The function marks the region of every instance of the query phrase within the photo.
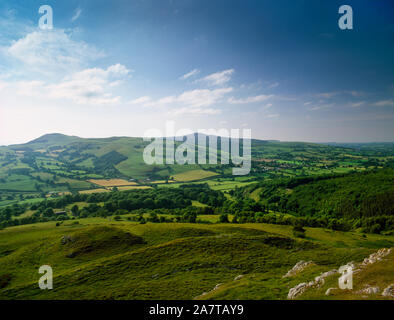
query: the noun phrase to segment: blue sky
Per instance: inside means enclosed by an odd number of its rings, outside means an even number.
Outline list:
[[[325,1],[304,0],[286,1],[148,0],[35,1],[5,0],[0,3],[0,144],[21,143],[50,132],[58,132],[86,137],[141,136],[148,130],[154,128],[164,131],[166,121],[175,121],[176,129],[250,128],[254,138],[321,142],[394,141],[394,4],[391,0]],[[347,3],[353,7],[354,30],[340,30],[338,26],[338,7]],[[38,29],[39,6],[47,4],[53,8],[54,30]]]

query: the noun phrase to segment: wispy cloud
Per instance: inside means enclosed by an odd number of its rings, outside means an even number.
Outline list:
[[[147,96],[144,96],[137,98],[130,101],[129,102],[130,104],[143,105],[151,101],[152,100],[151,97]]]
[[[148,105],[155,106],[172,106],[187,107],[196,108],[209,107],[222,100],[225,95],[232,92],[233,88],[227,87],[228,88],[213,89],[215,90],[205,89],[198,89],[186,91],[178,95],[173,95],[164,97],[157,100],[149,102]]]
[[[200,70],[196,69],[193,69],[193,70],[185,74],[180,77],[181,80],[185,80],[196,75],[200,73]]]
[[[279,86],[279,82],[274,82],[270,84],[266,87],[269,89],[275,88]]]
[[[236,71],[233,69],[229,69],[222,71],[211,74],[203,78],[196,80],[196,82],[203,82],[207,83],[211,85],[223,85],[230,81],[232,74]]]
[[[374,103],[374,106],[382,107],[389,106],[394,106],[394,100],[392,99],[387,99],[389,100],[384,100],[378,101]]]
[[[178,95],[170,95],[162,97],[163,98],[153,99],[148,96],[143,96],[130,101],[129,104],[134,105],[138,105],[144,107],[166,108],[169,115],[175,115],[191,114],[198,115],[213,115],[221,113],[220,109],[213,107],[216,104],[224,100],[225,96],[234,90],[230,87],[225,88],[212,89],[198,89],[185,91]]]
[[[208,108],[181,108],[179,109],[175,109],[170,111],[169,113],[173,115],[182,115],[186,114],[201,115],[216,115],[221,113],[221,111],[220,109]]]
[[[317,105],[310,107],[307,108],[307,110],[311,111],[315,111],[329,109],[334,105],[332,104],[326,104],[322,105]]]
[[[358,101],[360,102],[356,102],[350,103],[350,107],[356,108],[361,106],[365,104],[365,101]]]
[[[229,103],[234,104],[243,104],[259,102],[267,100],[273,97],[273,95],[259,95],[257,96],[249,97],[241,99],[235,99],[234,97],[230,97],[228,100]]]
[[[342,91],[338,91],[328,92],[318,93],[314,95],[315,97],[322,98],[331,98],[335,96],[342,95],[350,95],[354,97],[358,97],[363,95],[364,93],[360,91],[352,90],[344,90]]]
[[[276,113],[274,114],[268,114],[264,117],[269,118],[276,118],[280,116],[281,115]]]
[[[75,22],[80,16],[82,12],[82,9],[81,8],[77,8],[74,12],[74,14],[72,18],[71,19],[72,22]]]

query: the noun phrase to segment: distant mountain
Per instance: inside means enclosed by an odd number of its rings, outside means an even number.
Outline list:
[[[82,139],[76,136],[70,136],[58,133],[53,133],[49,134],[46,134],[42,136],[27,143],[27,144],[46,143],[64,143],[62,144],[68,143],[71,141],[75,141],[73,140],[78,139],[78,140]]]
[[[38,138],[23,144],[11,145],[8,147],[15,150],[33,150],[39,148],[47,148],[53,146],[64,146],[69,144],[75,142],[83,140],[83,139],[76,136],[70,136],[58,133],[52,133],[50,134],[46,134]]]

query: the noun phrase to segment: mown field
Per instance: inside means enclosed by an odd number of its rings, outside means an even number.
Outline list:
[[[266,224],[190,224],[184,223],[144,224],[100,218],[88,218],[66,221],[57,228],[53,222],[7,228],[0,232],[0,279],[4,279],[0,293],[0,299],[206,299],[285,299],[290,288],[307,279],[351,261],[360,261],[371,253],[382,247],[393,247],[394,236],[369,235],[365,237],[355,232],[343,232],[314,228],[307,228],[305,239],[293,238],[291,227]],[[54,273],[54,290],[39,290],[37,282],[39,278],[38,269],[43,264],[52,266]],[[316,266],[292,279],[281,277],[300,260],[314,261]],[[211,291],[219,283],[219,289]],[[324,293],[317,298],[325,298]],[[234,280],[239,274],[241,279]],[[204,291],[209,293],[201,296]]]

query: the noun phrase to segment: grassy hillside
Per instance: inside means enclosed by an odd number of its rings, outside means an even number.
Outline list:
[[[289,289],[311,275],[352,261],[360,261],[378,248],[394,246],[394,237],[372,235],[365,238],[358,234],[323,230],[316,228],[307,230],[307,239],[297,239],[292,236],[291,227],[262,224],[231,225],[227,224],[204,225],[200,224],[140,224],[122,221],[116,222],[101,218],[89,218],[65,223],[57,228],[53,222],[9,228],[0,231],[0,277],[3,281],[0,298],[5,299],[172,299],[214,298],[229,299],[285,299]],[[281,278],[299,260],[314,260],[318,266],[309,274],[294,278]],[[39,278],[38,267],[44,264],[52,265],[54,273],[54,290],[39,290],[37,283]],[[223,284],[216,291],[210,291],[219,284]],[[234,280],[239,274],[241,279]],[[205,291],[209,294],[201,296]]]

